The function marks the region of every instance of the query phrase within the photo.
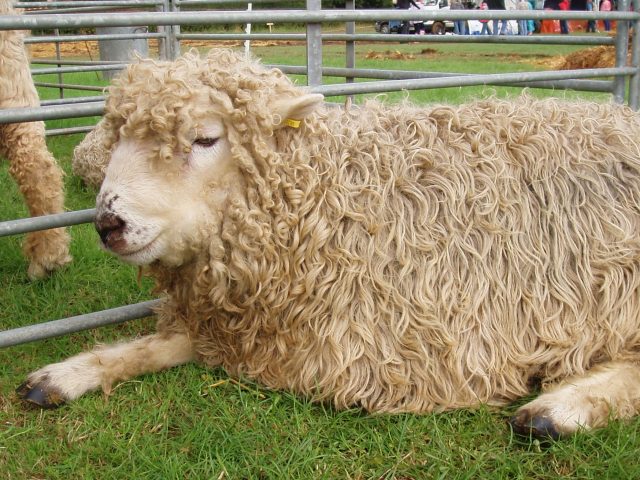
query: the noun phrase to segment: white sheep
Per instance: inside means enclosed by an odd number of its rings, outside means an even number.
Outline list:
[[[283,74],[225,50],[213,50],[205,59],[191,53],[171,63],[143,61],[129,67],[110,89],[104,126],[113,153],[97,201],[96,226],[106,248],[128,263],[147,266],[165,300],[159,310],[158,333],[131,342],[98,348],[33,372],[18,390],[24,398],[43,406],[57,405],[100,387],[108,393],[113,382],[195,360],[225,367],[229,374],[252,377],[271,389],[284,389],[343,408],[357,405],[371,412],[429,412],[482,404],[501,405],[531,393],[534,379],[542,382],[546,392],[519,409],[511,423],[517,432],[556,437],[638,414],[640,397],[640,117],[625,106],[524,98],[511,101],[483,100],[460,106],[389,106],[374,102],[346,109],[325,108],[321,97],[294,86]]]
[[[48,149],[45,140],[45,128],[43,122],[0,124],[0,155],[9,161],[9,172],[17,183],[28,207],[31,217],[64,212],[64,195],[63,172]],[[31,77],[29,62],[24,46],[22,31],[0,31],[0,109],[39,106],[39,98]],[[29,259],[28,276],[32,279],[41,278],[71,261],[69,250],[70,238],[65,229],[57,228],[48,230],[30,233],[26,237],[23,248],[25,255]],[[15,15],[11,0],[0,0],[0,15]]]

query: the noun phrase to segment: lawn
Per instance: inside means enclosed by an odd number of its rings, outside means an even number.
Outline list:
[[[190,365],[118,384],[109,398],[96,392],[57,410],[42,411],[25,407],[13,392],[29,371],[102,343],[153,331],[152,318],[41,342],[0,350],[0,471],[4,479],[218,479],[227,478],[288,479],[345,478],[446,479],[547,479],[566,478],[629,479],[640,478],[638,421],[612,423],[609,427],[548,445],[520,441],[512,436],[507,421],[521,402],[501,409],[487,407],[426,415],[367,415],[360,410],[336,411],[329,406],[310,403],[285,392],[270,392],[249,381],[229,379],[223,370]],[[31,283],[26,278],[26,264],[20,253],[20,237],[0,238],[0,327],[4,329],[150,299],[151,281],[139,278],[136,268],[124,265],[100,250],[92,225],[71,226],[73,263],[47,280]],[[357,67],[488,73],[540,69],[553,56],[567,53],[577,47],[550,47],[495,45],[371,45],[358,45]],[[96,191],[86,188],[69,170],[72,151],[82,135],[49,138],[49,145],[65,170],[68,209],[92,208]],[[459,102],[476,96],[517,94],[518,88],[471,87],[411,92],[408,97],[417,102]],[[0,197],[1,219],[21,218],[27,214],[4,161],[0,166],[0,183],[5,186]],[[254,52],[268,63],[303,64],[303,47],[295,46],[255,47]],[[343,48],[332,44],[325,49],[325,64],[343,66]],[[70,83],[98,83],[95,74],[68,76]],[[405,59],[381,59],[369,53],[390,51],[405,53]],[[77,125],[81,120],[50,121],[49,127]],[[607,100],[604,95],[570,93],[566,95]],[[406,97],[405,93],[388,94],[389,102]],[[565,92],[531,91],[534,95],[565,94]],[[56,93],[42,90],[43,99]]]

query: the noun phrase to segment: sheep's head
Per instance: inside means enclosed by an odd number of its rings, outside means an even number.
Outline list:
[[[202,246],[202,241],[217,232],[230,202],[247,202],[247,188],[263,174],[275,148],[274,131],[284,127],[287,118],[302,120],[322,102],[322,96],[309,94],[296,87],[279,71],[271,70],[226,50],[214,51],[204,58],[192,53],[174,62],[156,62],[145,60],[131,66],[115,81],[109,92],[105,121],[112,157],[97,199],[96,227],[106,248],[130,263],[141,265],[157,261],[174,266],[189,260]]]

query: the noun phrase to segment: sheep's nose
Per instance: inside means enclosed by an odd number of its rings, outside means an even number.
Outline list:
[[[95,227],[104,245],[109,246],[109,242],[117,240],[121,235],[124,229],[126,222],[120,217],[110,213],[99,215],[95,220]]]

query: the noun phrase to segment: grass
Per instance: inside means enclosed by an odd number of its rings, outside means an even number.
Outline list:
[[[222,370],[190,365],[122,383],[108,399],[99,393],[89,394],[70,405],[51,411],[27,409],[12,392],[30,371],[96,345],[153,331],[153,321],[149,319],[0,350],[0,469],[4,479],[215,479],[219,478],[294,479],[441,479],[550,479],[563,478],[640,479],[638,420],[613,423],[607,428],[548,445],[518,441],[511,434],[506,421],[522,401],[502,409],[484,407],[429,415],[367,415],[357,409],[338,412],[324,405],[313,404],[284,392],[270,392],[248,381],[231,381]],[[138,281],[136,269],[122,264],[100,251],[91,225],[71,226],[73,263],[46,281],[30,283],[26,277],[26,264],[20,253],[20,237],[0,237],[0,327],[9,328],[150,299],[150,280]],[[514,61],[524,54],[545,59],[545,47],[436,45],[436,53],[418,55],[426,46],[409,44],[390,47],[417,56],[409,60],[366,60],[366,53],[391,49],[383,45],[359,46],[358,65],[364,67],[479,72],[542,68]],[[71,151],[81,135],[51,138],[48,143],[65,170],[68,209],[93,207],[95,193],[70,174]],[[513,94],[517,89],[472,87],[410,92],[413,101],[461,101],[469,97],[493,93],[500,96]],[[26,211],[4,161],[0,167],[0,183],[6,187],[0,196],[2,219],[25,217]],[[270,63],[303,63],[301,47],[256,47],[256,53]],[[324,59],[328,65],[341,65],[343,54],[338,46],[327,46]],[[68,77],[74,83],[97,83],[94,74]],[[79,119],[50,122],[52,128],[78,124]],[[605,98],[594,94],[569,94],[591,98]],[[390,101],[406,96],[402,93],[389,95]],[[532,93],[545,96],[554,93],[547,90]],[[53,94],[42,90],[43,97]]]
[[[545,70],[545,64],[559,56],[568,54],[581,48],[576,46],[554,45],[551,53],[548,46],[534,45],[431,44],[426,43],[404,44],[374,44],[358,45],[356,52],[356,67],[395,70],[414,70],[427,72],[474,73],[491,74]],[[480,85],[471,87],[455,87],[404,92],[391,92],[383,94],[390,101],[397,101],[406,98],[419,103],[450,102],[460,102],[468,99],[495,94],[499,96],[517,95],[523,89],[515,87],[497,87]],[[267,63],[288,65],[293,64],[300,65],[304,63],[304,57],[296,63],[292,59],[291,46],[270,46],[264,47],[255,47],[251,49]],[[343,45],[328,45],[323,50],[323,65],[334,67],[345,67],[345,51]],[[609,97],[605,94],[557,91],[545,89],[531,89],[530,93],[537,96],[561,96],[569,98],[585,98],[605,100]],[[324,84],[339,83],[344,79],[328,77],[324,79]],[[305,84],[305,77],[297,77],[301,84]],[[343,101],[341,96],[330,101]],[[401,58],[395,59],[398,53]]]

